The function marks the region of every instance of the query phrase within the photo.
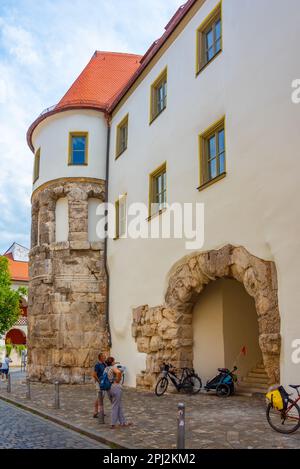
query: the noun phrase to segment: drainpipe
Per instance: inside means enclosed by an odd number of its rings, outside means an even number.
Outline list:
[[[110,348],[112,346],[111,333],[109,317],[109,306],[110,280],[107,261],[107,251],[108,239],[107,232],[108,226],[107,228],[108,221],[106,221],[106,234],[104,242],[104,264],[106,276],[106,302],[105,315],[106,325],[108,333],[108,343]],[[107,113],[105,116],[107,124],[107,134],[106,157],[106,168],[105,191],[105,203],[108,203],[108,198],[109,176],[109,161],[110,139],[110,133],[111,129],[110,122],[110,117]],[[107,216],[107,209],[106,214]]]

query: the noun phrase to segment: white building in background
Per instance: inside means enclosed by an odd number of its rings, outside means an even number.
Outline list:
[[[109,238],[104,249],[104,261],[109,279],[105,292],[105,325],[111,338],[110,353],[127,366],[127,384],[134,386],[138,383],[149,387],[156,381],[159,361],[174,360],[176,365],[192,364],[203,378],[213,375],[219,366],[231,367],[237,361],[241,377],[246,378],[251,369],[267,369],[261,380],[262,386],[280,379],[284,383],[300,380],[297,346],[300,338],[299,289],[300,242],[299,231],[300,210],[297,202],[300,162],[298,158],[300,107],[292,102],[292,81],[300,74],[297,61],[300,6],[299,1],[265,0],[189,0],[170,20],[162,37],[152,45],[144,56],[96,52],[88,65],[58,105],[42,114],[28,130],[28,142],[35,155],[33,197],[40,200],[50,186],[59,199],[57,187],[63,183],[81,184],[105,182],[106,199],[116,207],[117,225],[114,239]],[[203,203],[205,208],[204,245],[192,251],[186,249],[186,239],[134,239],[124,236],[130,217],[129,208],[135,202],[144,203],[148,211],[142,222],[144,228],[154,225],[169,215],[166,204]],[[91,189],[87,221],[81,229],[70,228],[71,213],[66,201],[61,200],[48,220],[42,219],[34,208],[32,270],[37,277],[42,260],[40,246],[48,246],[50,250],[60,249],[63,242],[91,243],[64,247],[83,254],[82,249],[91,250],[95,237],[97,195]],[[64,315],[64,308],[77,308],[78,297],[70,299],[57,280],[60,314]],[[188,263],[188,257],[198,255],[204,270],[198,275]],[[55,362],[55,367],[89,367],[93,361],[80,364]],[[216,252],[226,260],[221,274],[215,260]],[[45,221],[55,227],[39,241]],[[177,328],[175,319],[182,310],[187,321]],[[47,361],[51,362],[56,346],[47,344]],[[36,352],[31,362],[42,370],[44,366]],[[69,288],[74,288],[77,273],[68,277]],[[149,319],[154,312],[153,307],[158,307],[158,323]],[[47,325],[44,337],[51,335],[51,327]],[[43,278],[50,275],[44,262]],[[202,286],[215,279],[202,293]],[[158,326],[164,321],[168,322],[164,330]],[[180,276],[185,268],[190,271]]]

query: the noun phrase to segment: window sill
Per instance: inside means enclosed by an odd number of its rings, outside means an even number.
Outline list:
[[[154,218],[158,216],[159,216],[165,212],[166,212],[167,208],[164,208],[162,209],[157,212],[150,215],[146,218],[146,221],[150,221]]]
[[[88,163],[76,164],[70,162],[69,161],[68,166],[88,166]]]
[[[199,186],[197,189],[199,190],[197,191],[201,191],[205,189],[215,183],[219,181],[225,177],[227,173],[225,172],[223,172],[223,173],[212,179]]]
[[[151,117],[149,124],[150,125],[163,113],[167,106],[165,106],[159,113],[154,116]]]
[[[219,51],[207,62],[196,72],[196,78],[197,78],[199,74],[203,71],[221,54],[223,50],[222,49]]]
[[[126,148],[121,151],[120,152],[116,154],[115,159],[116,161],[127,149],[127,145]]]

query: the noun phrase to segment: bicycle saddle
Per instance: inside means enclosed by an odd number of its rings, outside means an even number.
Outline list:
[[[296,390],[299,388],[300,388],[300,385],[290,385],[288,386]]]

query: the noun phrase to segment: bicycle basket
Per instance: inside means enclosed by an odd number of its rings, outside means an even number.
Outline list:
[[[276,389],[271,391],[266,394],[266,398],[271,402],[272,407],[278,410],[284,410],[287,408],[288,404],[288,394],[285,390],[283,386],[280,386]]]

